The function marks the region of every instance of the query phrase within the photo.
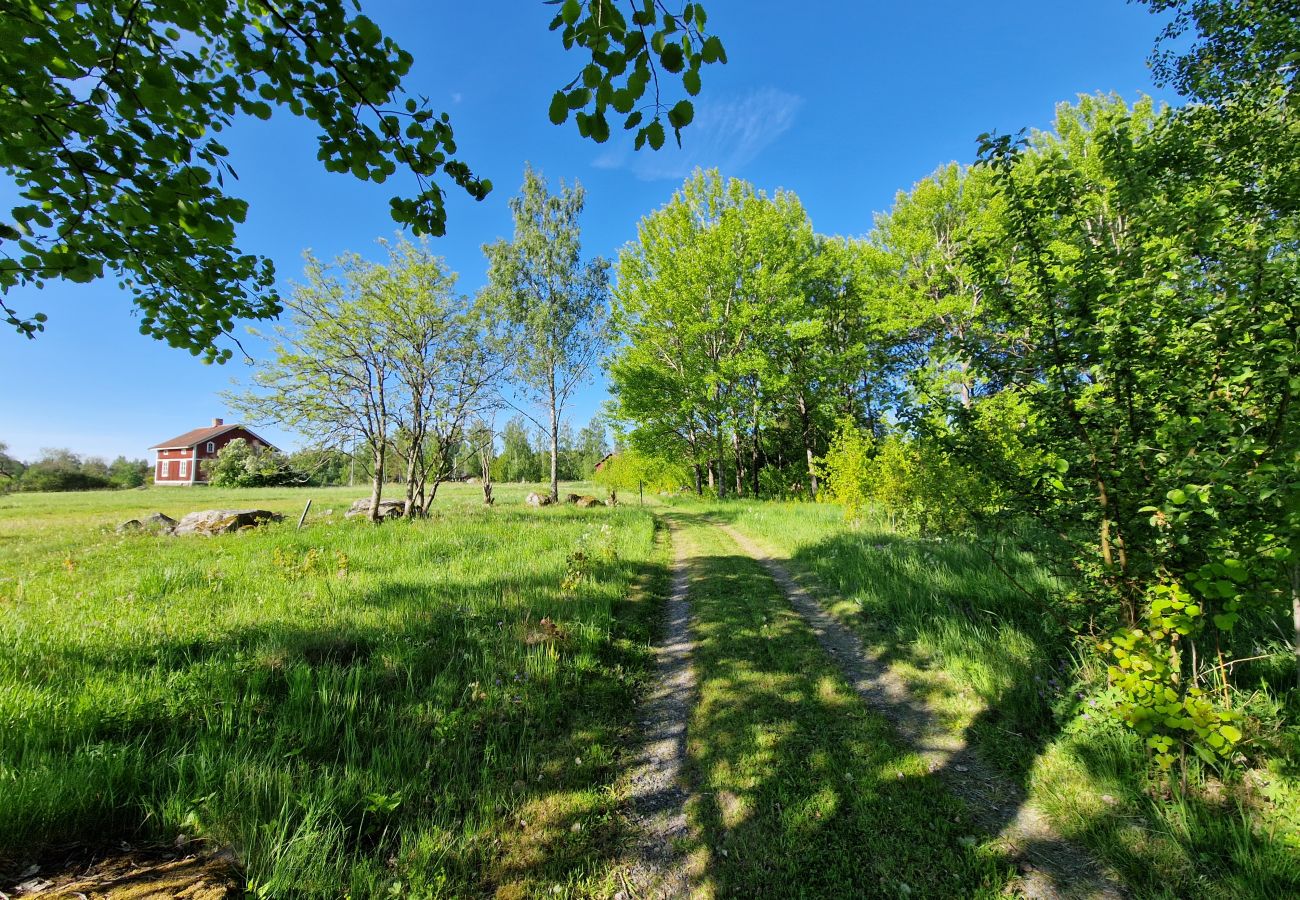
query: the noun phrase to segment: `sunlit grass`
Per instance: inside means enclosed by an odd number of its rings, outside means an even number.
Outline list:
[[[663,578],[653,518],[638,509],[525,509],[519,485],[498,490],[498,508],[482,509],[476,487],[452,486],[429,521],[370,523],[340,519],[359,489],[253,491],[171,490],[0,498],[0,744],[0,861],[18,862],[71,842],[170,841],[180,833],[233,847],[246,868],[251,891],[264,895],[459,896],[508,891],[588,893],[605,878],[617,838],[616,756],[645,665],[654,598],[626,599],[636,583]],[[219,506],[257,506],[295,514],[278,526],[210,539],[117,535],[110,526],[155,508],[171,514]],[[594,562],[571,592],[561,589],[570,554],[581,544]],[[298,532],[295,517],[309,495],[316,515]],[[536,860],[518,850],[528,840],[546,848]]]
[[[765,572],[720,531],[684,516],[682,540],[698,555],[690,586],[697,644],[694,660],[700,695],[690,723],[688,748],[694,795],[690,812],[702,842],[695,852],[704,862],[704,888],[717,897],[997,896],[1010,875],[993,852],[979,849],[970,818],[920,756],[900,748],[883,719],[867,710]]]
[[[1118,870],[1141,896],[1278,897],[1300,893],[1300,760],[1281,759],[1226,786],[1209,777],[1182,796],[1153,776],[1137,739],[1107,714],[1104,670],[1059,621],[1060,584],[1028,554],[1008,543],[984,546],[959,538],[926,540],[894,532],[881,520],[850,528],[836,506],[811,504],[735,503],[702,507],[762,541],[818,586],[823,605],[862,636],[943,716],[947,725],[979,746],[983,755],[1025,785],[1032,800],[1048,814],[1063,834],[1081,841]]]

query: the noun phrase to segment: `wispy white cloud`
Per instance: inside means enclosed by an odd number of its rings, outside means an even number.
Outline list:
[[[460,92],[453,92],[451,95],[452,102],[455,104],[460,104],[463,99],[463,94]]]
[[[696,102],[694,121],[682,132],[682,148],[678,148],[671,134],[662,149],[656,152],[645,149],[635,152],[630,149],[630,141],[624,141],[620,147],[608,150],[592,161],[596,167],[610,169],[626,168],[641,180],[682,179],[696,168],[718,168],[725,174],[731,174],[753,160],[792,126],[803,100],[796,95],[771,88],[755,90],[736,98],[707,98]]]

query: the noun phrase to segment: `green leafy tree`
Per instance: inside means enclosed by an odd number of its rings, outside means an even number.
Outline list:
[[[638,240],[620,252],[613,318],[621,341],[609,362],[614,419],[632,426],[629,436],[635,449],[661,457],[684,457],[720,496],[728,494],[728,462],[735,492],[756,481],[764,453],[764,434],[792,396],[808,418],[822,393],[813,383],[829,382],[822,367],[829,357],[819,352],[829,326],[815,307],[812,264],[819,246],[805,212],[795,196],[784,191],[770,198],[744,181],[722,178],[720,173],[696,171],[664,207],[644,218],[638,225]]]
[[[349,454],[335,448],[306,448],[295,451],[289,455],[289,465],[295,471],[300,473],[307,484],[322,486],[347,485],[349,481],[353,460]]]
[[[54,448],[45,448],[38,459],[26,467],[19,482],[19,489],[23,491],[40,492],[56,492],[106,489],[110,486],[107,467],[102,460],[86,459],[68,449]]]
[[[823,480],[823,500],[843,506],[846,520],[860,524],[869,501],[872,469],[872,437],[865,434],[851,421],[844,421],[839,425],[825,455],[814,463],[816,474]]]
[[[305,435],[311,445],[319,447],[364,447],[369,453],[372,521],[376,521],[394,438],[394,420],[399,402],[396,369],[383,324],[390,310],[384,297],[366,288],[373,275],[370,264],[354,254],[339,258],[332,267],[307,254],[306,282],[296,287],[286,302],[290,323],[275,327],[274,357],[260,364],[248,389],[223,395],[227,402],[254,421],[277,421]]]
[[[389,258],[380,264],[350,254],[328,267],[308,256],[307,283],[297,288],[287,302],[292,315],[290,326],[277,328],[274,358],[258,366],[251,389],[227,395],[227,400],[256,421],[278,421],[305,433],[314,447],[341,450],[359,444],[370,450],[371,514],[376,520],[386,476],[393,473],[392,455],[399,457],[407,513],[427,511],[440,483],[450,476],[469,418],[491,403],[496,377],[504,366],[481,305],[454,293],[455,275],[424,246],[401,240],[393,244],[381,243]]]
[[[990,137],[983,152],[1007,211],[973,248],[984,304],[979,327],[968,332],[962,346],[988,383],[1017,392],[1030,425],[1020,435],[1039,471],[996,469],[1007,496],[1069,543],[1073,561],[1090,589],[1094,616],[1120,626],[1105,648],[1113,655],[1112,679],[1125,695],[1121,713],[1166,768],[1187,748],[1209,761],[1231,760],[1241,739],[1240,714],[1232,705],[1225,657],[1249,652],[1282,621],[1294,599],[1294,562],[1300,539],[1300,415],[1292,398],[1300,385],[1300,323],[1295,316],[1300,210],[1295,202],[1297,123],[1284,106],[1202,105],[1176,111],[1087,97],[1076,106],[1061,108],[1054,133],[1035,135],[1026,147]],[[971,461],[1004,459],[976,439],[969,448]]]
[[[646,489],[655,492],[669,492],[678,490],[687,484],[689,475],[685,467],[669,460],[625,448],[609,457],[594,476],[594,481],[607,489],[612,502],[617,502],[618,491],[643,493]]]
[[[0,442],[0,485],[7,489],[13,486],[21,476],[25,467],[23,463],[10,455],[8,451],[8,445],[4,442]]]
[[[542,476],[542,464],[531,444],[526,421],[521,416],[516,416],[509,420],[501,433],[502,446],[500,454],[496,456],[492,463],[491,472],[493,478],[500,481],[540,481]]]
[[[132,488],[144,485],[152,468],[146,459],[129,460],[124,456],[119,456],[108,466],[107,473],[110,484],[116,488]]]
[[[231,487],[244,488],[277,486],[301,483],[305,480],[304,476],[293,469],[288,458],[278,451],[271,448],[255,448],[242,438],[236,438],[221,448],[215,459],[205,463],[209,483],[216,487]]]
[[[520,194],[511,201],[515,235],[511,241],[500,240],[483,248],[489,262],[488,301],[499,311],[505,330],[507,354],[514,362],[516,385],[533,410],[525,414],[547,434],[550,446],[550,488],[553,501],[558,499],[560,428],[564,411],[577,388],[588,380],[607,343],[607,317],[608,263],[599,257],[583,261],[579,220],[585,204],[585,192],[580,184],[561,186],[558,196],[550,193],[542,176],[528,166]]]
[[[1292,0],[1141,0],[1157,13],[1174,12],[1174,18],[1163,31],[1152,60],[1157,83],[1174,85],[1180,92],[1199,100],[1214,102],[1251,97],[1256,100],[1267,100],[1275,91],[1294,103],[1300,60],[1300,7]],[[1196,36],[1188,41],[1187,32],[1194,31]]]
[[[595,467],[610,452],[603,417],[596,415],[578,432],[575,449],[576,461],[575,467],[578,479],[591,479],[595,473]]]
[[[220,136],[241,114],[266,120],[277,107],[316,123],[320,158],[326,169],[381,183],[400,171],[415,179],[417,191],[390,199],[393,220],[420,233],[443,234],[446,224],[443,183],[450,182],[480,200],[492,187],[459,159],[450,116],[405,93],[413,58],[347,0],[115,0],[96,4],[53,0],[38,4],[8,4],[0,23],[0,127],[0,168],[16,180],[21,200],[0,223],[0,299],[16,286],[62,279],[85,283],[112,274],[133,292],[142,332],[216,362],[232,354],[216,344],[240,320],[274,318],[282,309],[270,260],[237,249],[234,231],[246,217],[247,203],[227,192],[226,180],[236,175]],[[565,1],[551,27],[560,32],[565,47],[590,51],[590,60],[551,104],[551,119],[561,121],[574,109],[580,134],[602,142],[608,138],[607,110],[625,113],[625,128],[639,127],[635,144],[663,145],[664,119],[678,132],[692,117],[690,102],[659,94],[669,75],[691,95],[699,91],[701,66],[726,60],[720,41],[704,33],[705,9],[693,2],[672,13],[659,2]],[[30,338],[45,328],[46,313],[25,314],[0,301],[6,322]]]

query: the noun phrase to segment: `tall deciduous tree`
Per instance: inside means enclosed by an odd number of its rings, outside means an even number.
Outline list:
[[[587,381],[607,342],[608,262],[600,258],[583,260],[579,220],[585,203],[585,192],[579,183],[571,187],[562,184],[559,194],[551,194],[542,175],[528,166],[520,194],[510,202],[515,225],[512,241],[500,240],[483,248],[489,262],[487,297],[500,314],[520,393],[530,403],[529,418],[546,433],[550,444],[550,488],[552,499],[558,501],[559,436],[563,413],[578,386]]]
[[[810,293],[817,241],[800,202],[785,191],[769,198],[745,182],[698,170],[666,206],[644,218],[638,227],[638,240],[619,255],[615,321],[622,341],[609,364],[617,418],[634,426],[630,435],[633,445],[652,455],[687,458],[719,496],[742,491],[746,480],[756,481],[762,450],[762,431],[790,394],[810,399],[810,384],[822,374],[807,371],[815,356],[808,348],[822,338],[823,326]],[[733,479],[728,487],[728,461]]]
[[[1123,714],[1167,767],[1180,744],[1210,760],[1231,757],[1240,736],[1239,713],[1204,690],[1207,678],[1227,679],[1222,653],[1249,652],[1287,613],[1300,537],[1300,419],[1294,397],[1300,386],[1300,319],[1297,315],[1299,207],[1295,197],[1297,124],[1284,106],[1204,105],[1174,111],[1087,97],[1078,106],[1061,108],[1054,134],[1038,135],[1023,149],[1004,139],[988,139],[984,152],[1007,210],[995,231],[973,248],[986,309],[963,343],[987,379],[1020,397],[1028,415],[1020,440],[1055,471],[1026,472],[1009,482],[1026,509],[1078,543],[1074,558],[1090,587],[1099,620],[1118,610],[1112,677],[1124,693]],[[972,461],[996,460],[1000,454],[983,454],[974,440]]]
[[[5,3],[0,30],[0,169],[15,178],[22,200],[0,223],[0,298],[13,287],[61,278],[84,283],[112,273],[133,290],[143,332],[213,361],[225,361],[232,352],[216,345],[238,319],[273,319],[282,309],[270,260],[237,249],[234,229],[246,217],[247,203],[227,192],[225,180],[236,175],[218,136],[241,114],[266,120],[277,106],[318,125],[319,157],[327,170],[380,182],[401,171],[416,180],[415,194],[389,200],[394,220],[420,233],[441,234],[445,231],[444,179],[481,200],[492,186],[459,160],[450,117],[407,94],[405,84],[414,59],[348,0],[111,0],[94,2]],[[609,139],[608,110],[625,115],[624,128],[637,128],[636,147],[663,145],[665,121],[678,134],[694,117],[690,101],[661,94],[678,81],[691,96],[699,92],[702,66],[726,61],[720,40],[705,33],[705,8],[691,1],[671,10],[659,0],[565,0],[551,25],[568,49],[587,51],[590,58],[551,103],[550,118],[558,124],[575,110],[579,133],[599,142]],[[0,316],[29,338],[44,329],[45,313],[21,313],[0,300]]]
[[[258,368],[250,390],[228,395],[227,400],[256,420],[275,420],[304,433],[318,446],[346,447],[360,441],[372,454],[371,517],[377,519],[389,454],[396,450],[404,461],[406,512],[424,511],[451,470],[453,452],[463,438],[468,419],[490,403],[501,364],[487,321],[478,305],[454,293],[455,276],[424,247],[402,241],[388,247],[389,259],[384,263],[368,262],[353,253],[328,266],[308,257],[307,283],[297,288],[287,303],[292,316],[288,327],[278,327],[274,358]]]

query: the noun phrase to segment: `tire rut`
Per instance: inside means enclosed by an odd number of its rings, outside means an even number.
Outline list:
[[[691,895],[691,883],[685,844],[690,832],[686,811],[688,796],[684,774],[687,726],[697,688],[690,662],[693,645],[690,626],[689,579],[688,558],[677,527],[669,523],[673,549],[671,589],[666,605],[662,638],[655,648],[655,685],[642,702],[636,718],[644,733],[644,741],[628,777],[631,821],[636,838],[625,872],[628,890],[620,893],[625,897],[679,898]]]
[[[1059,835],[1040,810],[1028,803],[1023,789],[984,763],[962,736],[945,729],[934,711],[912,694],[904,682],[857,635],[830,615],[810,592],[769,552],[730,525],[714,522],[746,554],[760,563],[785,594],[792,606],[809,624],[823,648],[838,664],[858,694],[892,724],[906,742],[929,763],[929,768],[966,804],[972,816],[1001,843],[1023,874],[1018,886],[1021,895],[1042,900],[1094,898],[1117,900],[1126,896],[1120,880],[1083,849]]]

